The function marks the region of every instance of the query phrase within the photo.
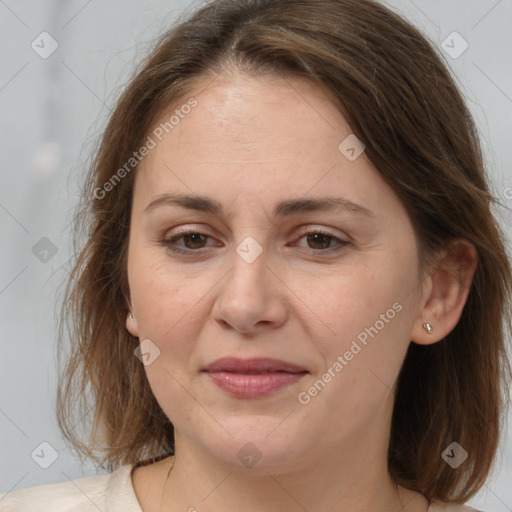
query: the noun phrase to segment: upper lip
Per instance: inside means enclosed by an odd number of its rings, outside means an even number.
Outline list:
[[[259,358],[243,359],[231,357],[225,357],[216,360],[207,366],[204,370],[210,372],[219,372],[223,371],[237,373],[261,373],[276,372],[280,371],[293,373],[306,372],[304,368],[291,363],[276,359],[268,358]]]

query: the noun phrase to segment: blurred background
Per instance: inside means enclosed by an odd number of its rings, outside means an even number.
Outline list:
[[[73,456],[59,433],[55,417],[56,379],[56,349],[58,302],[68,270],[72,238],[70,223],[79,198],[79,189],[93,146],[101,132],[114,101],[140,58],[149,50],[154,39],[177,19],[205,2],[182,0],[155,1],[113,0],[104,3],[97,0],[0,0],[0,93],[2,157],[0,173],[0,331],[2,354],[0,361],[0,493],[39,484],[50,483],[102,473],[91,464],[82,466]],[[391,0],[385,3],[419,27],[439,50],[455,76],[478,125],[495,195],[508,207],[512,206],[512,0]],[[470,505],[488,512],[512,511],[512,424],[509,419],[494,472]],[[510,212],[502,208],[496,212],[510,241],[512,232]]]

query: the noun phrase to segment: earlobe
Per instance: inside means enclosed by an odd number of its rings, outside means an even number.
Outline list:
[[[478,259],[476,250],[470,242],[462,239],[456,239],[449,244],[448,248],[442,251],[436,268],[429,278],[429,285],[419,312],[411,333],[411,341],[420,344],[432,344],[445,338],[456,326],[461,316],[469,294]]]
[[[133,315],[131,311],[130,310],[127,314],[126,321],[126,327],[129,333],[136,337],[139,337],[139,332],[137,322]]]

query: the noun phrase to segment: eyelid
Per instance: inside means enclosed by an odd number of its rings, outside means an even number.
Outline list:
[[[298,235],[302,236],[306,234],[313,233],[321,233],[325,235],[330,236],[337,239],[348,243],[350,241],[350,237],[344,232],[339,232],[344,234],[339,235],[333,232],[333,228],[328,228],[323,226],[317,225],[306,225],[306,226],[298,228],[297,233]]]
[[[161,238],[170,238],[176,236],[180,234],[186,234],[190,232],[195,233],[206,235],[211,238],[216,238],[220,240],[225,238],[224,234],[218,229],[214,227],[209,224],[198,222],[199,223],[190,222],[190,223],[181,225],[167,229],[161,231]],[[229,242],[229,233],[227,239]]]

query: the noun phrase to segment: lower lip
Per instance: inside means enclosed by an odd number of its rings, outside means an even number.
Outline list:
[[[282,372],[277,372],[262,374],[241,374],[230,372],[208,372],[209,376],[218,387],[230,395],[240,398],[255,398],[267,396],[285,387],[292,385],[301,379],[307,372],[296,373]]]

